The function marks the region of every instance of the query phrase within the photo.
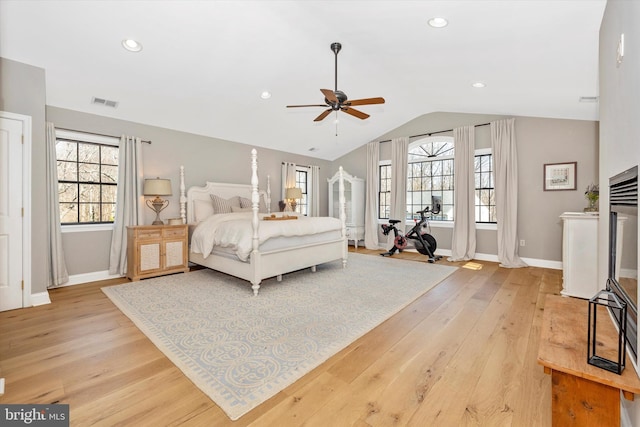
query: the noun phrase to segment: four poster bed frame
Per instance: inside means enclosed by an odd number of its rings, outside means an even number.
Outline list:
[[[238,196],[250,198],[252,207],[252,217],[250,226],[252,230],[252,251],[247,263],[227,253],[220,254],[215,251],[205,258],[202,254],[189,251],[190,262],[246,280],[251,283],[254,295],[258,294],[261,280],[275,276],[281,282],[283,274],[307,268],[315,272],[317,265],[341,259],[343,267],[346,267],[348,250],[347,249],[345,204],[343,171],[341,166],[339,170],[339,196],[341,229],[340,236],[317,242],[298,243],[294,238],[291,245],[283,248],[268,250],[261,250],[259,242],[259,229],[262,216],[270,216],[270,183],[267,177],[267,193],[259,191],[257,169],[257,150],[251,149],[251,185],[207,182],[205,186],[191,187],[184,195],[184,168],[180,167],[180,210],[183,221],[191,226],[195,226],[196,221],[194,203],[197,199],[211,202],[211,194],[224,198]],[[259,204],[261,196],[266,198],[268,214],[259,213]]]

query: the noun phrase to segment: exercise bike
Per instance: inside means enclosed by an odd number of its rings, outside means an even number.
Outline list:
[[[428,224],[428,216],[434,215],[440,213],[441,205],[438,203],[434,203],[433,208],[428,207],[415,213],[420,214],[420,219],[414,218],[415,225],[407,232],[402,234],[395,225],[404,221],[398,220],[389,220],[389,224],[382,224],[383,235],[389,235],[392,230],[394,234],[394,246],[380,256],[391,256],[397,251],[402,252],[407,246],[408,240],[412,240],[416,250],[420,253],[429,257],[428,262],[433,263],[443,257],[434,254],[437,248],[437,241],[430,233],[430,228]],[[425,227],[429,232],[422,232]]]

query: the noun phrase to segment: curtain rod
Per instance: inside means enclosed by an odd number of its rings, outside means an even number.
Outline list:
[[[409,138],[413,138],[425,136],[429,136],[437,134],[449,132],[453,131],[453,129],[447,129],[449,130],[444,130],[427,133],[409,136]],[[480,127],[490,125],[490,123],[484,123],[482,124],[474,125],[474,127]],[[391,140],[383,140],[378,142],[381,143],[391,142]]]
[[[297,164],[296,162],[296,166],[298,166],[310,168],[311,166],[312,165],[307,165]],[[283,163],[283,165],[287,163],[294,163],[292,162],[281,162],[282,165]]]
[[[115,138],[120,139],[120,137],[111,135],[103,134],[92,132],[78,130],[65,128],[57,127],[55,127],[55,129],[64,130],[74,132],[78,132],[83,133],[100,136]],[[152,141],[148,140],[141,140],[141,142],[145,143],[152,144]]]

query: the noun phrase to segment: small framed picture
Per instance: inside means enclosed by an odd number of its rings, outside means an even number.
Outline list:
[[[558,163],[544,164],[544,191],[572,190],[576,190],[577,162],[567,162],[565,163]]]

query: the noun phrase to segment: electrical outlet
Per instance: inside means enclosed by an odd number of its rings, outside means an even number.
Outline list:
[[[520,246],[523,247],[525,246],[525,241],[526,240],[522,239],[520,241]]]

